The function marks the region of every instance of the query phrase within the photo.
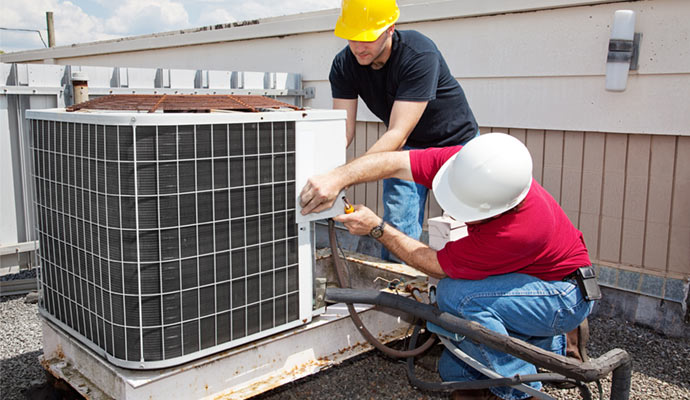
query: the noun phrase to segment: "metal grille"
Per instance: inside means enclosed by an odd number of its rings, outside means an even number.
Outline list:
[[[34,165],[38,230],[41,243],[40,260],[44,310],[115,359],[143,363],[174,359],[228,343],[299,319],[297,229],[294,206],[295,180],[295,122],[274,122],[165,126],[104,125],[32,119]]]

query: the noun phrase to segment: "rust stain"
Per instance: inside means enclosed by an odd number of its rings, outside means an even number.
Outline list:
[[[48,360],[44,358],[42,358],[40,362],[40,363],[44,369],[48,371],[53,375],[56,375],[52,372],[51,365],[51,361],[53,360]]]
[[[316,372],[325,366],[329,366],[331,363],[328,358],[317,358],[298,365],[294,366],[288,370],[284,371],[278,375],[272,376],[266,379],[257,381],[246,387],[238,391],[232,391],[214,397],[214,400],[227,400],[236,398],[237,394],[246,395],[256,395],[273,389],[281,386],[288,382],[294,381],[310,372]]]
[[[197,95],[191,94],[187,95],[177,94],[173,95],[147,94],[124,94],[120,95],[110,95],[97,98],[65,108],[69,112],[84,110],[117,110],[154,112],[158,110],[165,112],[202,112],[206,113],[216,110],[224,110],[257,112],[263,109],[275,109],[288,108],[294,110],[303,110],[302,108],[267,97],[258,95]]]
[[[65,357],[61,344],[58,344],[56,350],[56,357],[60,359],[64,359]]]
[[[303,363],[294,366],[276,375],[255,382],[243,388],[217,395],[212,399],[217,400],[227,400],[252,396],[269,391],[276,388],[312,373],[314,373],[343,361],[342,357],[348,353],[365,351],[373,348],[368,342],[364,341],[361,342],[357,341],[352,346],[348,346],[340,349],[335,353],[309,360]],[[397,333],[393,332],[389,334],[380,334],[377,336],[384,341],[388,341],[398,339],[404,335],[404,330]],[[235,376],[240,375],[240,370],[234,372]],[[277,359],[273,359],[274,364]]]

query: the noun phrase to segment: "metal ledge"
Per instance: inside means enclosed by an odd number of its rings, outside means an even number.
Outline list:
[[[38,284],[36,278],[28,278],[24,279],[21,279],[4,281],[0,281],[0,296],[7,296],[25,294],[29,292],[34,291],[38,289]]]
[[[104,88],[90,87],[89,94],[93,96],[100,96],[114,94],[200,94],[247,95],[280,96],[306,96],[306,90],[284,89],[249,89],[191,88],[187,89],[167,88]],[[0,86],[0,94],[9,95],[57,95],[64,92],[64,87],[6,86]]]
[[[0,256],[10,255],[15,254],[21,253],[32,252],[39,248],[39,241],[29,241],[31,242],[15,243],[17,244],[0,245]]]

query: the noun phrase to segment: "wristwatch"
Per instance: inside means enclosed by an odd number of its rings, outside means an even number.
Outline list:
[[[378,239],[379,238],[383,235],[384,231],[385,221],[382,220],[380,224],[372,228],[369,234],[372,238]]]

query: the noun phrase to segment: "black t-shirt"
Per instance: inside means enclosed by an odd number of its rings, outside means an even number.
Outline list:
[[[438,49],[430,39],[416,31],[401,31],[395,30],[393,38],[393,43],[390,58],[380,70],[375,70],[368,66],[360,66],[348,46],[336,55],[333,61],[329,77],[333,98],[348,99],[355,99],[360,96],[369,109],[388,126],[394,101],[425,101],[429,102],[417,125],[408,138],[406,144],[416,148],[439,147],[461,144],[475,136],[478,129],[476,121],[460,85],[452,76],[446,63]]]

